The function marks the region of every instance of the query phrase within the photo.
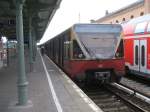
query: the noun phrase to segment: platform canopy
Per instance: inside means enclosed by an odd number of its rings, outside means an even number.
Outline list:
[[[24,37],[25,41],[28,41],[29,23],[29,17],[32,16],[32,26],[35,31],[35,34],[36,40],[40,40],[44,33],[44,32],[46,29],[56,11],[59,7],[61,0],[25,0],[23,11],[23,15],[24,33]],[[0,36],[5,36],[9,39],[16,39],[16,4],[16,0],[0,0]]]

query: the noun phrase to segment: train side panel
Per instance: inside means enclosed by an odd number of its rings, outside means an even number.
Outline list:
[[[88,58],[83,54],[82,58],[80,54],[85,47],[81,41],[80,45],[76,46],[77,49],[78,47],[78,52],[75,51],[74,46],[75,45],[79,44],[77,40],[77,35],[75,35],[72,28],[71,28],[58,35],[54,38],[49,41],[45,44],[47,52],[47,55],[61,68],[66,72],[67,72],[70,77],[74,79],[78,78],[76,79],[86,80],[87,76],[87,74],[91,77],[95,77],[100,80],[106,80],[103,78],[107,78],[109,83],[111,77],[111,81],[113,82],[120,81],[117,79],[119,79],[125,74],[124,65],[124,59],[118,55],[118,59],[116,56],[115,58],[115,54],[109,58],[104,59]],[[120,25],[119,27],[119,31],[115,33],[115,37],[111,36],[112,39],[118,38],[118,36],[116,36],[120,34]],[[99,29],[94,29],[94,33],[93,34],[95,35]],[[81,24],[80,31],[83,31],[84,25],[82,26]],[[93,41],[100,39],[97,37],[98,38],[93,38]],[[107,29],[100,29],[103,31]],[[92,55],[95,56],[101,56],[99,55]],[[86,28],[86,31],[90,29]],[[107,39],[109,35],[107,35],[106,38]],[[86,36],[82,38],[87,38]],[[113,48],[117,49],[118,48],[112,47]],[[82,44],[82,48],[81,50],[81,46]],[[115,27],[110,27],[113,28]],[[84,33],[79,33],[82,34]],[[87,50],[86,48],[85,51]]]
[[[128,39],[124,40],[124,57],[125,55],[126,64],[129,64],[133,66],[134,62],[133,61],[134,59],[133,58],[134,56],[133,51],[134,53],[133,49],[134,51],[133,46],[133,41],[135,40],[131,39]]]
[[[123,29],[124,31],[124,43],[125,61],[126,66],[127,70],[128,71],[136,75],[141,76],[146,78],[150,78],[150,19],[150,15],[147,15],[133,19],[125,24]]]

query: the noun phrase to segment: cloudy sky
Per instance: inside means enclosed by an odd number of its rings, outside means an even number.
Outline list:
[[[90,20],[95,20],[100,18],[104,16],[105,15],[105,11],[108,10],[108,12],[113,12],[137,1],[139,0],[62,0],[60,7],[55,14],[44,35],[40,42],[41,43],[42,43],[48,40],[56,35],[60,33],[71,26],[76,23],[90,23]]]

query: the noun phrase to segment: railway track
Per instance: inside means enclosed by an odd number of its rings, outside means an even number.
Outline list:
[[[126,104],[131,108],[136,111],[141,112],[150,112],[150,99],[142,94],[138,93],[138,92],[131,89],[126,86],[126,87],[122,85],[115,83],[113,84],[109,87],[108,87],[110,91],[111,91],[117,96],[121,98],[121,101],[122,99],[124,103],[125,101],[125,105]]]
[[[104,87],[95,85],[90,87],[82,87],[82,89],[96,104],[105,112],[150,112],[150,104],[136,97],[136,95],[132,94],[131,93],[124,90],[125,86],[124,88],[121,88],[121,84],[119,87],[115,85],[120,85],[118,84],[111,84],[113,85],[102,86]]]
[[[135,91],[136,92],[137,92],[145,96],[150,98],[150,85],[147,83],[149,82],[141,79],[139,80],[138,78],[138,81],[136,77],[136,79],[134,78],[123,77],[120,83],[122,85]]]

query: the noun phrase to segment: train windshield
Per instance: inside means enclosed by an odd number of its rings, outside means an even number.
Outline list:
[[[79,33],[78,31],[77,35],[81,43],[82,43],[86,50],[92,58],[105,59],[107,59],[115,57],[115,53],[117,48],[116,48],[118,45],[120,41],[120,33],[97,33],[89,32],[91,33],[86,32],[82,33],[81,32]]]

